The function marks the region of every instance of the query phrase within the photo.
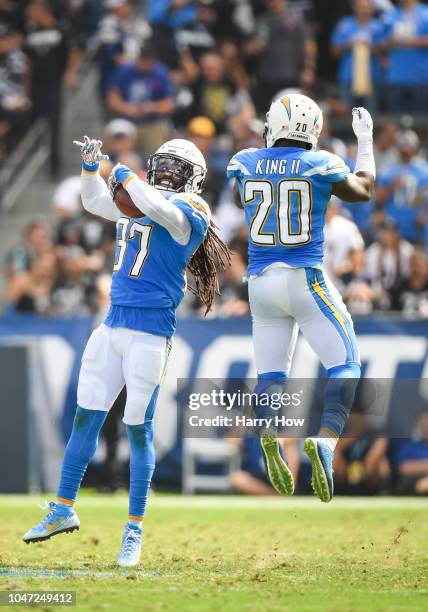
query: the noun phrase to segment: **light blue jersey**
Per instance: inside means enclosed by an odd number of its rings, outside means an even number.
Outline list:
[[[424,85],[428,83],[428,58],[425,46],[408,45],[406,41],[416,39],[420,40],[428,36],[428,9],[424,4],[418,3],[408,12],[400,6],[387,13],[384,18],[382,42],[388,42],[393,38],[396,42],[392,46],[388,54],[387,82],[393,85]]]
[[[340,157],[325,151],[311,151],[301,148],[272,147],[263,149],[247,149],[236,154],[230,162],[227,171],[228,177],[236,179],[245,213],[245,218],[248,231],[249,253],[248,274],[253,275],[260,274],[266,267],[274,263],[280,262],[293,267],[314,267],[322,265],[324,236],[323,231],[326,209],[331,196],[333,184],[344,180],[350,170]]]
[[[137,219],[122,217],[117,221],[117,231],[116,254],[110,295],[111,305],[105,324],[111,327],[121,327],[169,337],[174,333],[176,324],[175,312],[183,297],[186,285],[185,270],[193,254],[204,240],[208,227],[206,217],[204,213],[206,204],[199,196],[182,193],[171,198],[170,203],[183,211],[192,226],[191,236],[187,245],[181,245],[175,241],[166,229],[146,216]]]

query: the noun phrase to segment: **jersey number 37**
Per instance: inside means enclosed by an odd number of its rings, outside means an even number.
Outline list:
[[[250,205],[259,200],[257,208],[250,225],[250,235],[254,244],[267,247],[276,246],[278,243],[285,246],[298,246],[311,241],[312,186],[309,181],[302,179],[282,179],[275,187],[270,180],[246,180],[244,187],[244,206]],[[271,217],[276,205],[276,224],[275,231],[264,231],[265,224]],[[273,225],[269,223],[271,230]]]
[[[119,271],[122,267],[127,249],[130,241],[138,240],[137,248],[134,260],[131,265],[128,276],[138,278],[140,275],[148,254],[149,243],[153,226],[139,223],[126,218],[120,218],[117,223],[119,231],[119,236],[117,240],[116,259],[113,269],[114,272]],[[129,228],[130,222],[132,224]]]

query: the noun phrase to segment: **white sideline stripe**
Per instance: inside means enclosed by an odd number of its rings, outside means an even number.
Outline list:
[[[141,570],[134,571],[130,570],[123,570],[119,567],[114,571],[102,571],[76,570],[40,568],[1,567],[0,570],[0,577],[8,577],[31,578],[35,577],[46,578],[54,578],[87,577],[104,579],[105,578],[117,578],[129,576],[154,577],[164,577],[170,575],[159,572],[149,572]]]
[[[163,496],[154,494],[150,496],[149,509],[201,508],[248,509],[320,509],[320,510],[357,508],[361,509],[410,508],[428,510],[428,498],[396,497],[336,497],[328,504],[323,504],[316,498],[311,496],[303,497],[256,497],[205,495],[196,496],[182,495]],[[128,497],[124,495],[110,495],[88,496],[82,495],[79,500],[76,509],[81,509],[97,507],[108,508],[128,508]],[[40,494],[41,495],[0,495],[0,508],[6,508],[16,506],[30,508],[44,502],[46,498],[52,498],[56,496]]]

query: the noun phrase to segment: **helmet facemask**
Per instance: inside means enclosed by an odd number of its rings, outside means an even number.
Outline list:
[[[171,154],[163,153],[155,154],[149,158],[148,167],[148,180],[149,184],[160,190],[163,190],[172,193],[186,192],[195,193],[199,192],[205,177],[205,169],[180,157]]]

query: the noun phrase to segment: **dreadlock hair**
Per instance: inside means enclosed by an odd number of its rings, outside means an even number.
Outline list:
[[[204,242],[197,249],[190,260],[187,266],[187,270],[193,275],[195,283],[195,287],[189,286],[189,290],[200,299],[206,308],[205,317],[212,307],[215,296],[220,294],[218,275],[218,267],[223,271],[231,264],[231,251],[218,235],[216,231],[218,228],[211,219]]]

